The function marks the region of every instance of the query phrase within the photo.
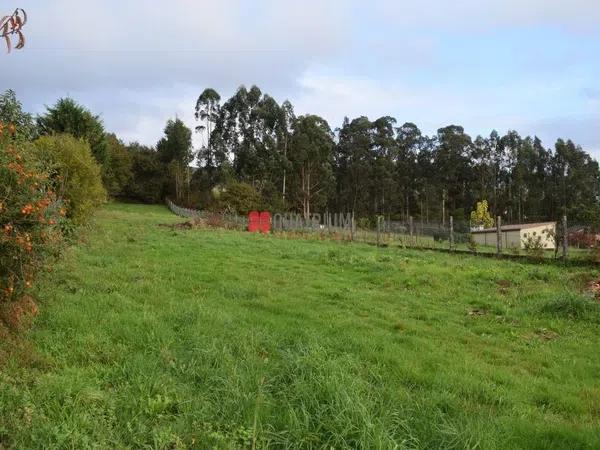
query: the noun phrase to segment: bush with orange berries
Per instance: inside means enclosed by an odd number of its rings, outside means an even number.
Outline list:
[[[0,123],[0,302],[19,299],[32,285],[35,275],[49,255],[55,255],[62,239],[60,228],[65,212],[62,202],[53,191],[51,181],[41,164],[28,149],[31,144],[19,141],[15,135],[14,125]]]

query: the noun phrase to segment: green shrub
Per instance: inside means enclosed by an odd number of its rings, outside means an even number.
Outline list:
[[[551,300],[542,305],[541,310],[544,314],[549,314],[556,317],[581,320],[597,321],[600,317],[600,304],[589,298],[584,296],[569,293]]]
[[[127,148],[124,143],[113,134],[109,134],[106,136],[108,156],[108,161],[104,176],[104,183],[108,193],[112,196],[123,196],[125,187],[129,184],[133,177],[132,167],[133,165],[133,155]]]
[[[31,151],[26,151],[33,145],[13,140],[15,130],[13,126],[5,127],[0,122],[0,302],[18,299],[31,287],[35,274],[47,256],[55,252],[61,240],[61,223],[65,212],[53,189],[51,181],[42,164],[34,158]]]
[[[534,233],[523,240],[523,247],[526,254],[530,257],[534,259],[544,259],[544,246],[542,238],[542,235],[536,235],[534,231]]]
[[[163,199],[167,182],[167,171],[166,167],[160,160],[156,151],[150,148],[135,143],[129,145],[127,151],[132,155],[132,178],[128,181],[124,187],[122,196],[135,201],[146,203],[160,203]]]
[[[250,184],[241,182],[233,182],[226,185],[221,192],[217,201],[217,208],[223,210],[229,210],[242,215],[245,215],[254,210],[260,210],[263,206],[262,198],[259,192]]]
[[[43,162],[51,171],[51,177],[58,195],[64,198],[67,209],[67,216],[76,224],[80,224],[86,221],[94,209],[106,200],[106,192],[103,186],[100,167],[92,155],[90,147],[88,143],[68,135],[55,135],[51,136],[44,136],[35,141],[34,147],[37,158]]]

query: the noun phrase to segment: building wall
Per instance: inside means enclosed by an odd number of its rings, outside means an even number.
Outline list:
[[[513,231],[504,232],[502,233],[503,237],[503,249],[522,248],[521,235],[519,230],[511,230]]]
[[[491,231],[489,232],[477,233],[473,233],[473,237],[476,243],[481,246],[489,246],[496,247],[497,243],[497,238],[496,231]],[[520,244],[520,239],[521,239],[519,231],[515,230],[516,231],[505,231],[501,232],[502,246],[503,248],[508,249],[512,247],[518,247]]]
[[[555,230],[555,225],[544,225],[539,227],[508,231],[502,231],[502,245],[503,249],[507,250],[511,248],[524,248],[524,243],[528,236],[533,236],[533,234],[542,236],[542,242],[545,249],[555,249],[555,244],[554,239],[544,232],[545,229]],[[496,246],[496,231],[473,233],[472,235],[475,242],[481,246]]]
[[[521,241],[524,242],[528,237],[535,236],[542,236],[542,243],[545,249],[549,249],[551,250],[555,249],[555,242],[554,238],[544,231],[549,230],[555,233],[556,227],[555,225],[545,225],[540,227],[524,229],[520,231],[521,237]]]

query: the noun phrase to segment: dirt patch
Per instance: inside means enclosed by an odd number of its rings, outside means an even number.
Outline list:
[[[556,332],[549,330],[545,328],[541,328],[541,329],[536,330],[535,334],[541,339],[545,341],[550,341],[558,338],[559,336]]]
[[[513,283],[509,280],[503,279],[501,280],[497,280],[496,283],[499,287],[503,288],[507,288],[511,287]]]
[[[600,301],[600,279],[588,283],[587,288],[586,290],[592,294],[597,301]]]
[[[468,315],[474,317],[487,315],[487,311],[483,309],[476,308],[471,310],[468,313]]]
[[[497,280],[496,283],[498,287],[498,292],[503,295],[507,295],[509,292],[509,288],[514,284],[509,280],[503,279],[501,280]]]
[[[496,284],[498,287],[498,292],[503,295],[507,295],[510,291],[510,287],[513,285],[512,281],[508,280],[498,280],[497,279]]]

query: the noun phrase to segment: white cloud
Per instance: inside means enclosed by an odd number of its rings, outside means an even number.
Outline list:
[[[479,134],[487,135],[494,129],[502,133],[513,129],[524,135],[538,135],[547,147],[552,147],[559,137],[573,139],[596,157],[600,157],[600,113],[572,113],[562,110],[561,115],[538,117],[531,110],[539,107],[534,102],[541,97],[550,104],[558,97],[568,95],[552,83],[542,83],[497,89],[491,92],[473,87],[460,91],[448,91],[445,86],[409,86],[398,83],[382,84],[370,79],[330,75],[320,75],[308,72],[298,80],[301,89],[299,94],[292,99],[298,113],[316,113],[328,119],[332,128],[339,126],[346,115],[351,119],[364,115],[373,120],[386,114],[397,118],[399,125],[407,121],[415,122],[426,134],[435,134],[438,128],[452,124],[464,125],[467,132],[474,137]],[[523,100],[518,104],[513,103],[513,97],[506,95],[507,88]],[[596,90],[587,90],[595,98]]]
[[[600,21],[600,2],[583,0],[531,0],[523,3],[515,0],[422,0],[418,2],[338,0],[310,0],[299,2],[276,0],[173,0],[167,3],[154,0],[103,1],[57,0],[22,0],[31,18],[27,28],[27,49],[10,54],[10,69],[0,74],[0,89],[13,88],[29,109],[37,113],[60,96],[71,95],[104,117],[108,129],[126,138],[153,145],[161,134],[166,119],[178,115],[193,127],[193,107],[197,96],[204,87],[214,87],[226,98],[241,84],[256,84],[279,100],[290,98],[299,113],[315,112],[329,120],[332,127],[339,126],[344,117],[394,115],[399,122],[411,120],[430,133],[449,123],[463,124],[473,133],[486,132],[492,128],[518,127],[549,117],[598,113],[598,99],[594,97],[595,67],[586,62],[596,49],[597,41],[585,39],[586,46],[579,58],[569,59],[582,41],[575,39],[562,46],[540,49],[538,41],[523,49],[505,50],[498,58],[493,48],[500,33],[486,40],[478,56],[490,50],[489,59],[480,62],[462,49],[443,46],[445,37],[477,38],[482,30],[506,30],[507,35],[514,27],[557,26],[569,31],[589,30]],[[569,72],[569,68],[582,61],[586,70]],[[562,31],[552,35],[560,43]],[[582,94],[581,87],[590,85],[589,92]],[[578,126],[571,129],[585,134]]]
[[[509,26],[555,26],[575,31],[598,31],[597,27],[600,20],[600,3],[596,0],[459,0],[452,1],[440,0],[421,0],[417,2],[402,2],[386,0],[374,0],[375,15],[408,27],[467,30],[485,30],[491,27],[498,28]]]

